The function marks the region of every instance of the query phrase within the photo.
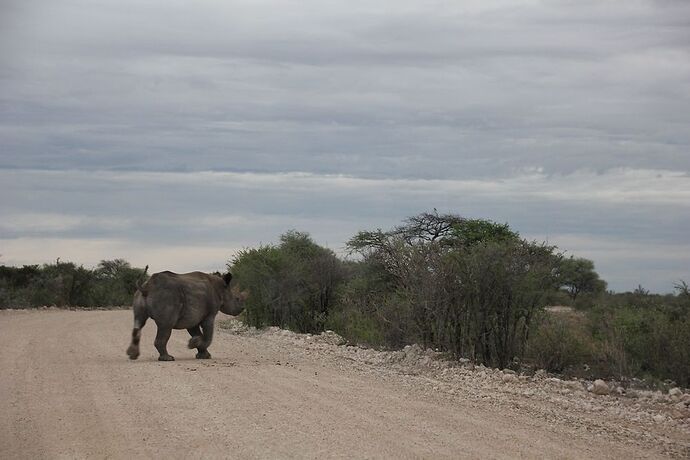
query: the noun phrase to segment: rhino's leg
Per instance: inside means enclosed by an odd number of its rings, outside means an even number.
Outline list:
[[[132,337],[131,342],[127,350],[127,354],[131,360],[136,360],[140,353],[139,348],[139,344],[141,336],[141,330],[144,326],[148,318],[143,308],[134,308],[134,326],[132,332]]]
[[[206,349],[203,335],[201,329],[199,325],[195,326],[195,327],[187,329],[187,330],[192,337],[188,344],[188,348],[192,349],[197,347],[198,351],[196,355],[196,359],[207,359],[211,357],[211,356]]]
[[[160,361],[174,361],[174,357],[168,354],[167,349],[167,343],[170,337],[173,328],[164,326],[158,325],[158,328],[154,344],[160,355],[158,359]]]
[[[187,330],[191,337],[188,343],[188,348],[191,349],[199,347],[203,341],[203,336],[199,325],[189,328]]]
[[[196,359],[210,359],[211,356],[207,349],[211,344],[213,337],[215,315],[212,315],[205,318],[201,323],[201,328],[203,332],[203,340],[197,344],[198,353],[196,355]]]

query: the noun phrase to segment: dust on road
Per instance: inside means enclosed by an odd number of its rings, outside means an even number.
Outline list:
[[[153,343],[155,324],[144,327],[140,359],[130,362],[124,353],[130,338],[131,311],[0,311],[0,458],[211,458],[648,458],[661,457],[673,451],[666,448],[678,438],[641,445],[624,437],[592,432],[542,418],[511,405],[486,403],[440,392],[418,391],[401,375],[360,369],[325,346],[306,353],[302,343],[265,336],[217,332],[211,349],[212,360],[195,360],[193,350],[185,349],[188,337],[185,331],[174,331],[168,347],[176,362],[158,362]]]

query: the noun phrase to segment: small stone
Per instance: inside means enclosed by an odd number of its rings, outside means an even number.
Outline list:
[[[674,396],[681,397],[682,397],[683,393],[681,389],[677,387],[675,387],[669,390],[669,396],[674,397]]]
[[[335,332],[330,330],[326,330],[320,334],[317,338],[320,342],[332,345],[344,345],[346,342],[346,340]]]
[[[411,345],[409,345],[405,347],[404,346],[403,352],[404,351],[407,359],[415,359],[419,357],[423,354],[423,351],[419,345],[415,344]]]
[[[609,389],[608,385],[603,380],[599,379],[598,379],[593,382],[591,393],[592,392],[598,395],[608,395],[610,390]]]
[[[545,378],[547,374],[545,370],[542,369],[538,369],[533,376],[533,380],[541,380]]]
[[[653,416],[653,420],[657,423],[661,423],[665,421],[666,419],[664,415],[658,414]]]
[[[509,369],[504,369],[502,370],[503,374],[510,374],[517,375],[516,371]]]
[[[519,380],[516,374],[504,374],[502,377],[502,381],[505,383],[515,383],[519,381]]]

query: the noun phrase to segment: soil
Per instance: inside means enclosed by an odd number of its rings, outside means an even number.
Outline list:
[[[130,311],[0,310],[0,458],[260,458],[690,458],[690,424],[681,395],[642,394],[597,396],[586,391],[586,382],[567,382],[545,376],[530,377],[441,360],[438,354],[414,346],[398,352],[382,352],[344,345],[335,333],[309,337],[274,328],[258,332],[227,321],[227,329],[217,328],[209,360],[196,360],[186,345],[189,337],[185,331],[174,331],[168,348],[175,362],[158,362],[153,342],[156,326],[151,322],[143,329],[140,358],[132,362],[124,354],[130,338],[132,318]]]

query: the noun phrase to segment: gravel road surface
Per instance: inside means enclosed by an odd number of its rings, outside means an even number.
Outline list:
[[[637,458],[682,457],[690,454],[690,433],[685,422],[658,423],[629,416],[630,405],[610,396],[596,397],[584,391],[543,390],[546,384],[521,381],[505,382],[493,370],[459,369],[423,361],[427,366],[404,366],[404,356],[336,345],[315,337],[301,336],[273,329],[263,332],[217,330],[211,350],[212,360],[195,360],[193,351],[186,349],[187,332],[174,331],[168,348],[176,362],[158,362],[154,346],[155,324],[150,321],[143,330],[140,359],[131,362],[124,354],[131,335],[131,311],[74,311],[50,310],[0,311],[0,458],[483,458]],[[587,407],[568,402],[585,400]]]

